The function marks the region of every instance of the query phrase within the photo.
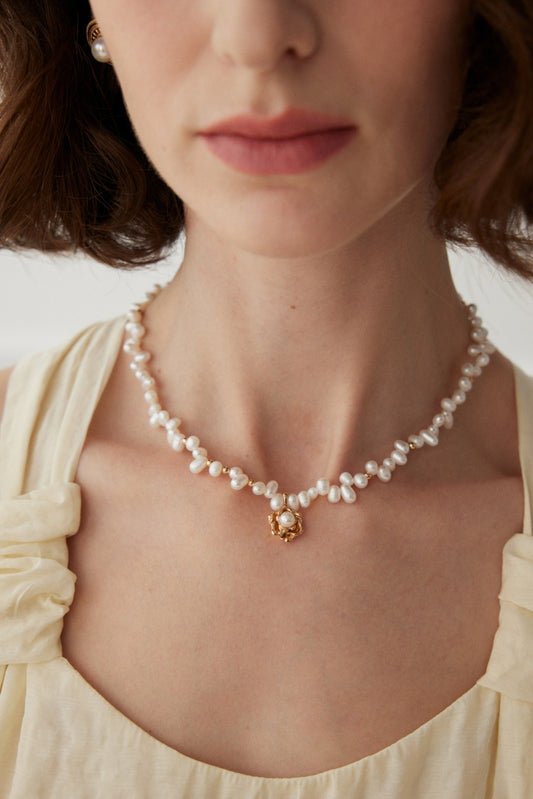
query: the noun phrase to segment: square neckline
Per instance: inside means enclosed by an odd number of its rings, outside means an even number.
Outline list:
[[[187,764],[191,768],[204,770],[223,779],[242,780],[249,785],[260,785],[285,783],[299,786],[310,785],[313,781],[340,776],[350,771],[356,771],[374,759],[379,759],[395,752],[420,736],[430,732],[432,728],[449,717],[454,715],[461,706],[473,700],[480,691],[492,691],[480,684],[487,675],[494,654],[497,635],[501,628],[501,615],[492,643],[491,650],[485,671],[472,686],[437,714],[410,732],[379,750],[349,763],[309,775],[285,777],[270,777],[246,774],[245,772],[233,771],[190,756],[166,744],[143,728],[119,710],[108,700],[62,655],[60,659],[84,690],[96,698],[108,712],[115,716],[122,725],[136,731],[142,738],[170,753],[176,760]],[[525,470],[526,448],[524,444],[524,430],[527,426],[524,422],[522,387],[522,381],[528,377],[513,363],[514,403],[516,413],[519,455],[523,492],[522,532],[513,534],[506,542],[502,550],[502,566],[506,550],[515,538],[525,535],[533,535],[530,516],[530,493]],[[123,335],[123,327],[117,323],[125,318],[121,317],[112,321],[117,325],[117,353],[112,357],[114,348],[112,340],[110,344],[110,357],[105,369],[106,375],[101,384],[101,391],[89,417],[84,433],[80,453],[83,448],[92,416],[120,354]],[[74,479],[77,466],[76,460],[72,477]]]

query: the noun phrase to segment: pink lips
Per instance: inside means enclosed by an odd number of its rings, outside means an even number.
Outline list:
[[[246,115],[234,117],[221,121],[199,132],[211,152],[226,164],[238,171],[254,175],[297,174],[313,169],[348,144],[358,130],[353,123],[344,119],[310,111],[293,109],[273,118]]]

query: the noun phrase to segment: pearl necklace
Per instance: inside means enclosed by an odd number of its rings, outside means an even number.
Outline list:
[[[296,493],[280,493],[276,480],[266,482],[253,480],[238,466],[231,467],[209,457],[207,450],[201,446],[199,437],[181,432],[182,421],[162,408],[157,391],[156,383],[147,366],[151,356],[141,345],[145,332],[143,324],[143,312],[150,301],[162,289],[158,285],[147,295],[145,303],[134,304],[127,314],[125,327],[126,335],[124,349],[131,357],[130,367],[143,389],[151,427],[165,430],[169,446],[176,452],[188,451],[191,455],[190,470],[194,475],[207,471],[211,477],[228,476],[231,488],[237,492],[248,486],[256,496],[263,496],[269,501],[272,512],[268,517],[272,534],[287,543],[303,533],[302,511],[320,496],[325,496],[332,505],[341,501],[351,505],[357,500],[357,491],[363,491],[374,478],[385,484],[390,481],[395,469],[405,465],[411,453],[425,446],[437,447],[442,429],[451,429],[454,421],[453,415],[459,405],[464,403],[475,379],[481,375],[482,370],[489,362],[494,346],[489,342],[487,330],[483,326],[475,305],[467,305],[471,340],[467,349],[468,361],[462,365],[460,379],[451,394],[441,400],[439,410],[433,417],[431,423],[416,433],[395,441],[390,454],[381,461],[369,460],[361,471],[354,473],[346,471],[340,474],[338,485],[325,478],[318,479],[315,485]]]

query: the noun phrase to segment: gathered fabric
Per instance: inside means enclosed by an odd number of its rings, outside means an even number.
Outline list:
[[[533,559],[533,380],[515,368],[520,453],[525,495],[523,533],[512,536],[503,549],[499,623],[486,673],[462,696],[431,720],[381,751],[350,764],[310,776],[289,778],[266,778],[237,773],[193,759],[163,744],[117,710],[61,655],[62,621],[74,598],[76,576],[69,570],[67,539],[79,529],[82,508],[80,488],[73,480],[90,421],[121,349],[123,318],[91,326],[63,347],[24,359],[11,376],[0,434],[0,799],[200,799],[488,799],[531,799],[533,795]]]

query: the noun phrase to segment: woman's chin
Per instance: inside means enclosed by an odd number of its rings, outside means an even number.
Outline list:
[[[281,260],[288,259],[308,258],[323,255],[336,249],[344,243],[337,238],[323,235],[323,231],[319,235],[295,230],[283,230],[274,226],[267,231],[263,230],[261,235],[255,234],[249,230],[226,232],[222,235],[223,240],[230,240],[240,250],[256,256]]]
[[[187,209],[187,230],[198,234],[207,227],[220,241],[240,250],[259,257],[282,259],[308,258],[322,255],[342,247],[362,233],[367,226],[361,219],[359,225],[356,215],[347,212],[346,208],[335,214],[328,214],[324,207],[318,213],[310,215],[302,215],[272,211],[259,213],[249,207],[230,213],[205,213],[199,214]]]

